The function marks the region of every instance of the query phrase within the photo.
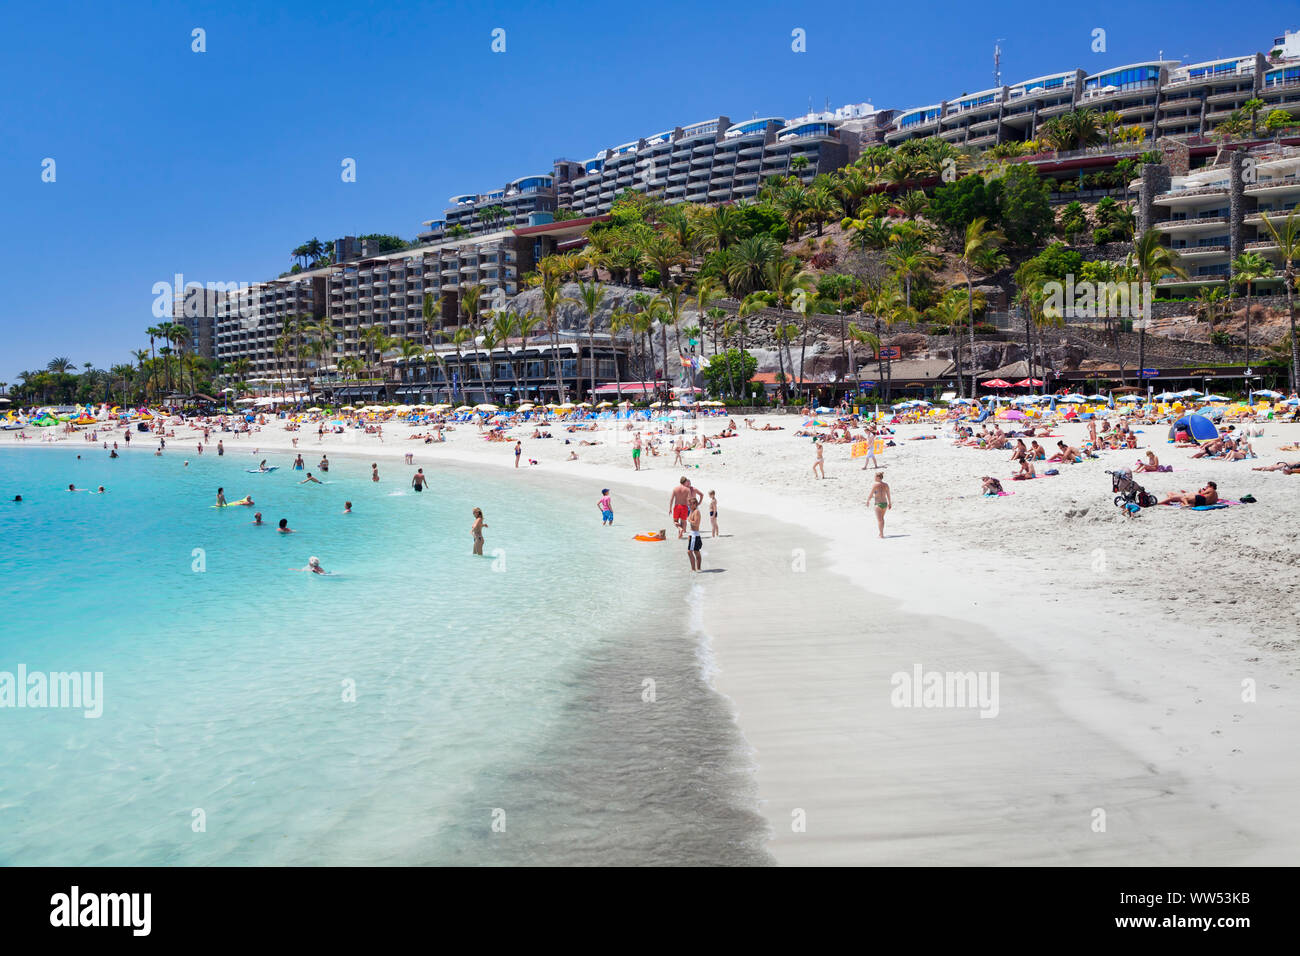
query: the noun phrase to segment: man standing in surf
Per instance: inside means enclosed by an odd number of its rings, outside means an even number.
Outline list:
[[[679,539],[685,536],[686,522],[689,515],[693,498],[689,481],[684,475],[680,480],[679,485],[675,487],[670,496],[670,515],[679,532]]]

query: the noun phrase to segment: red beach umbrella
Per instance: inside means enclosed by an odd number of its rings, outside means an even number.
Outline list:
[[[1013,387],[1012,384],[1001,379],[995,379],[983,382],[982,384],[986,387],[991,388],[1006,388]]]
[[[1016,387],[1035,387],[1044,385],[1042,380],[1027,378],[1025,379],[1014,383]]]

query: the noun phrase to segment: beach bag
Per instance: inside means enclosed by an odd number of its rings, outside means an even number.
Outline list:
[[[1246,494],[1239,499],[1241,503],[1257,503],[1257,499],[1251,494]]]

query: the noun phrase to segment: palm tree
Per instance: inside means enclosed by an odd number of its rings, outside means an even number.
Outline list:
[[[705,313],[705,317],[708,321],[708,326],[712,334],[713,340],[713,355],[719,354],[719,336],[725,321],[728,314],[725,309],[717,307],[707,309]]]
[[[881,344],[880,337],[870,331],[859,328],[856,324],[850,323],[848,328],[851,374],[851,380],[856,388],[859,381],[859,371],[853,348],[854,344],[862,345],[871,350],[873,357],[879,355]]]
[[[1222,312],[1226,296],[1224,290],[1219,287],[1202,287],[1198,292],[1195,306],[1195,310],[1200,319],[1208,323],[1212,332]]]
[[[574,303],[573,298],[562,296],[562,287],[560,275],[552,269],[544,269],[541,274],[542,305],[545,325],[551,336],[557,391],[561,405],[566,402],[567,398],[562,376],[559,343],[558,311],[561,304]]]
[[[761,233],[742,240],[734,248],[734,256],[728,274],[732,289],[737,294],[742,297],[761,287],[768,263],[782,255],[781,245],[767,233]]]
[[[799,378],[801,385],[805,378],[804,373],[807,339],[812,313],[810,299],[816,295],[813,291],[814,278],[811,273],[804,271],[796,258],[776,259],[768,265],[766,280],[768,290],[773,293],[778,311],[778,323],[783,322],[785,308],[792,308],[802,313],[801,348]],[[790,368],[793,375],[793,361]]]
[[[590,282],[579,282],[579,299],[587,315],[586,327],[589,351],[590,393],[594,402],[596,382],[596,361],[594,345],[594,324],[596,314],[600,309],[607,295],[607,287],[594,280]]]
[[[1257,120],[1259,112],[1266,107],[1265,102],[1257,98],[1253,98],[1242,103],[1241,111],[1249,115],[1250,125],[1250,134],[1253,139],[1257,135]]]
[[[456,389],[455,384],[459,382],[459,390],[462,398],[465,394],[464,382],[465,378],[465,366],[462,359],[462,346],[468,343],[472,345],[476,337],[474,329],[468,326],[458,326],[452,334],[451,341],[456,350],[457,360],[457,366],[452,390],[453,402],[455,401]]]
[[[436,321],[440,315],[441,305],[441,296],[435,296],[431,293],[426,293],[423,298],[422,307],[422,314],[426,348],[432,348]]]
[[[615,308],[611,314],[610,325],[611,342],[616,344],[619,334],[626,330],[635,331],[635,314],[624,309],[620,306]],[[616,401],[621,403],[621,373],[619,365],[617,347],[614,351],[614,361],[616,392]]]
[[[1296,319],[1296,309],[1294,295],[1297,279],[1296,262],[1300,257],[1300,205],[1296,205],[1279,224],[1271,220],[1266,213],[1261,213],[1263,222],[1271,238],[1277,245],[1284,264],[1283,275],[1286,293],[1290,328],[1290,339],[1292,374],[1292,389],[1300,388],[1300,342],[1297,338]]]
[[[514,393],[517,397],[520,393],[520,383],[515,362],[509,353],[508,340],[518,331],[518,315],[505,310],[498,310],[495,314],[489,330],[494,341],[499,343],[506,351],[506,357],[514,385]]]
[[[789,398],[788,384],[789,380],[785,373],[785,365],[783,361],[783,352],[792,361],[792,356],[789,356],[789,344],[798,332],[798,326],[792,323],[787,324],[778,322],[773,331],[773,336],[777,346],[776,348],[783,401],[788,402]]]
[[[1274,274],[1274,267],[1257,252],[1245,252],[1236,257],[1231,264],[1233,274],[1232,281],[1234,285],[1244,285],[1246,290],[1245,329],[1245,364],[1248,370],[1250,366],[1250,313],[1252,292],[1255,283],[1262,279],[1271,278]]]
[[[66,357],[56,357],[47,362],[47,370],[51,372],[62,374],[68,373],[74,366],[72,361]]]
[[[646,260],[658,271],[660,287],[665,289],[672,283],[672,266],[685,264],[689,259],[682,246],[670,236],[658,233],[654,233],[646,239],[642,245],[642,252]]]
[[[1186,279],[1186,274],[1176,253],[1161,243],[1164,234],[1157,228],[1150,228],[1135,240],[1132,251],[1125,262],[1136,274],[1145,300],[1145,290],[1153,287],[1155,282],[1169,274]],[[1145,367],[1145,340],[1147,323],[1150,317],[1144,314],[1139,330],[1139,352],[1138,375],[1142,376]]]
[[[969,340],[971,353],[971,398],[977,397],[975,358],[974,304],[973,281],[974,276],[987,274],[1000,268],[1006,264],[1006,258],[999,248],[1006,239],[1001,232],[987,227],[987,220],[980,216],[967,225],[962,252],[958,260],[958,270],[965,280],[967,288],[969,331]],[[960,354],[956,363],[960,368]],[[964,386],[960,393],[965,396]]]
[[[467,325],[477,337],[480,318],[479,311],[479,302],[486,288],[480,284],[473,284],[461,290],[460,301],[459,305],[462,313],[465,317]]]
[[[913,280],[924,277],[941,265],[942,261],[938,256],[924,249],[895,248],[887,255],[887,263],[897,280],[903,285],[906,305],[911,308],[911,293]]]
[[[679,376],[682,376],[680,332],[681,324],[687,299],[684,289],[677,285],[672,285],[656,298],[662,304],[658,314],[664,358],[665,384],[669,388],[668,357],[666,342],[666,329],[671,325],[674,329],[676,353],[675,366]]]

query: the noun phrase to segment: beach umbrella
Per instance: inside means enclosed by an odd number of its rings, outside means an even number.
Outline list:
[[[1037,387],[1043,385],[1043,381],[1036,379],[1027,378],[1013,384],[1017,387]]]
[[[824,413],[828,413],[833,412],[831,408],[823,406],[818,406],[815,410],[818,414]]]
[[[1292,398],[1281,402],[1281,404],[1294,407],[1300,405],[1300,398]]]
[[[1166,401],[1173,398],[1179,397],[1178,393],[1166,391],[1154,396],[1157,401]]]
[[[499,411],[498,406],[485,403],[475,406],[474,410],[481,412],[495,412]]]
[[[1202,400],[1206,402],[1227,402],[1232,400],[1227,397],[1215,395],[1205,395]]]
[[[1109,397],[1104,395],[1098,394],[1094,394],[1092,395],[1086,396],[1087,400],[1092,401],[1096,401],[1105,402],[1109,401]]]
[[[953,400],[948,404],[959,405],[977,405],[978,403],[976,400],[968,398],[958,398]]]
[[[613,407],[613,403],[607,401],[603,401],[599,403],[594,407],[601,408],[606,408]]]
[[[1009,409],[999,413],[998,418],[1004,420],[1024,420],[1026,417],[1023,412],[1013,409]]]
[[[526,403],[518,406],[516,411],[522,412],[529,411],[533,410],[535,406],[530,403]]]
[[[663,402],[655,402],[650,404],[649,408],[659,408],[663,407]]]
[[[1194,398],[1202,396],[1204,394],[1194,389],[1189,389],[1176,393],[1175,392],[1176,397],[1185,398]]]
[[[1001,379],[995,379],[982,382],[985,388],[1008,388],[1013,387],[1011,383]]]
[[[1143,399],[1135,395],[1125,395],[1115,400],[1119,402],[1130,403],[1137,403],[1142,401]]]
[[[592,407],[591,403],[587,402],[580,402],[573,407],[582,408],[588,408]]]
[[[1283,397],[1282,393],[1268,389],[1253,390],[1253,395],[1263,396],[1276,399]]]
[[[456,408],[455,411],[458,413],[462,413],[469,412],[473,410],[469,406],[463,405]]]

